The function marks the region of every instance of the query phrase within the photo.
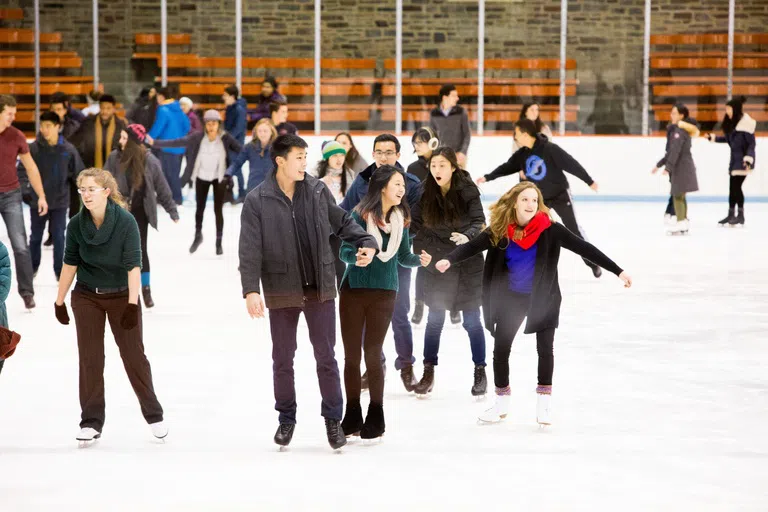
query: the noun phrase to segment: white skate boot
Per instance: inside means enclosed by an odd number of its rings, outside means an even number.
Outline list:
[[[153,436],[158,439],[164,439],[168,434],[169,430],[162,420],[161,422],[150,424]]]
[[[542,426],[546,426],[551,425],[551,394],[538,393],[537,412],[537,422]]]
[[[87,428],[82,428],[76,438],[81,448],[88,446],[101,437],[101,433],[94,429],[90,427],[85,427]]]
[[[511,398],[509,394],[497,395],[493,406],[482,413],[478,418],[479,422],[484,424],[487,423],[497,423],[504,419],[508,414]]]
[[[687,235],[689,230],[689,223],[688,219],[684,219],[686,220],[678,221],[673,225],[668,227],[667,232],[668,235],[677,236]]]

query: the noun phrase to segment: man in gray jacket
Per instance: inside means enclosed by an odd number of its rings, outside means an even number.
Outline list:
[[[340,425],[343,412],[343,402],[338,367],[334,352],[336,337],[336,289],[335,256],[331,250],[329,237],[332,233],[345,241],[358,247],[357,266],[368,266],[378,248],[376,241],[340,208],[324,183],[306,173],[307,143],[298,136],[288,134],[276,138],[271,147],[272,157],[276,170],[247,196],[242,210],[239,250],[241,281],[248,312],[251,318],[263,318],[264,312],[260,283],[263,287],[266,307],[270,309],[269,317],[273,349],[273,368],[274,390],[280,425],[273,439],[277,445],[286,446],[290,443],[296,424],[296,401],[293,364],[297,343],[297,327],[300,314],[304,313],[314,351],[322,400],[321,413],[325,420],[328,442],[334,450],[347,443]]]
[[[460,98],[454,85],[448,84],[441,87],[440,92],[440,105],[430,112],[430,127],[436,133],[441,145],[449,147],[455,151],[459,165],[463,167],[466,165],[466,158],[471,137],[471,131],[468,116],[466,110],[458,104]]]

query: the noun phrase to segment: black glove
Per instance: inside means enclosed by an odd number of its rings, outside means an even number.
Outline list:
[[[23,194],[22,195],[22,202],[27,205],[31,207],[33,202],[33,196],[30,194],[25,194],[27,193]]]
[[[139,306],[136,304],[132,304],[128,303],[122,315],[120,323],[121,327],[126,330],[130,330],[134,328],[138,325],[139,319]]]
[[[63,325],[67,325],[70,323],[70,319],[66,305],[63,302],[62,305],[55,304],[55,315],[58,321]]]

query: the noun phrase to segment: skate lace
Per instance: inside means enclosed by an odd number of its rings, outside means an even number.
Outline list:
[[[474,374],[474,384],[475,386],[479,385],[482,381],[484,374],[484,368],[482,367],[475,367]]]
[[[287,424],[281,424],[279,428],[280,434],[284,436],[288,434],[289,433],[291,429],[291,425]]]
[[[325,424],[326,422],[326,428],[327,434],[329,438],[334,438],[338,436],[340,428],[340,422],[326,419]]]

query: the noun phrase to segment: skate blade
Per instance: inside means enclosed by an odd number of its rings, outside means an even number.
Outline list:
[[[287,452],[289,451],[289,447],[287,445],[285,446],[278,446],[278,452],[282,453],[283,452]]]
[[[548,426],[549,427],[551,426],[551,422],[544,422],[538,421],[539,429],[540,430],[546,430]]]
[[[360,431],[358,431],[353,433],[347,434],[345,434],[345,438],[347,439],[356,438],[360,438]]]
[[[421,400],[425,400],[428,399],[431,395],[431,393],[420,394],[416,393],[416,397]]]
[[[484,394],[480,395],[473,395],[474,401],[477,402],[483,402],[486,400],[487,396],[487,394]]]
[[[375,438],[365,439],[362,440],[362,444],[365,446],[373,446],[381,444],[383,441],[384,433],[380,436]]]

